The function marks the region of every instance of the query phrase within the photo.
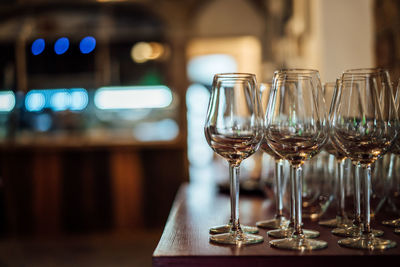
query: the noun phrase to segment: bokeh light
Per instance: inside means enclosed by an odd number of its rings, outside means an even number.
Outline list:
[[[161,86],[137,86],[115,87],[103,87],[98,89],[95,94],[94,102],[97,108],[102,109],[130,109],[153,108],[164,108],[168,106],[172,103],[172,93],[169,87],[159,85]]]
[[[84,110],[87,106],[89,101],[88,92],[83,88],[72,88],[70,89],[37,89],[29,91],[25,99],[25,106],[28,111],[32,112],[36,111],[36,112],[40,111],[45,108],[49,108],[54,111],[58,112],[59,111],[69,110],[74,111],[80,111]],[[1,95],[0,100],[1,102]]]
[[[38,55],[42,53],[44,51],[45,47],[45,42],[43,38],[39,38],[34,41],[31,46],[31,50],[33,55]]]
[[[54,50],[57,55],[60,55],[65,53],[69,48],[69,39],[66,37],[61,37],[55,42],[54,46]]]
[[[60,90],[53,93],[50,100],[50,104],[51,108],[55,111],[60,111],[67,110],[70,104],[70,94],[66,91],[68,90]]]
[[[139,42],[134,45],[133,46],[131,50],[131,57],[134,62],[139,63],[143,63],[150,60],[154,60],[162,57],[165,51],[164,47],[162,44],[155,42]]]
[[[89,100],[87,91],[85,89],[81,88],[74,88],[70,90],[70,98],[69,109],[73,111],[79,111],[84,109],[87,107],[88,103]]]
[[[12,110],[15,106],[16,101],[14,92],[10,91],[1,91],[0,94],[0,112],[8,112]]]
[[[45,106],[46,102],[45,95],[43,92],[36,90],[32,90],[26,95],[25,102],[25,106],[28,111],[35,112],[41,111]]]
[[[95,38],[91,36],[87,36],[82,39],[79,46],[80,48],[81,53],[86,54],[90,53],[91,52],[95,49],[96,45],[96,40]]]

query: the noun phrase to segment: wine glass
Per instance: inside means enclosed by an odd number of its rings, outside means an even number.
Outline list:
[[[322,94],[322,89],[319,76],[319,72],[317,70],[307,69],[284,69],[275,71],[273,81],[273,87],[277,84],[281,85],[284,80],[290,78],[290,80],[296,79],[301,76],[305,76],[305,78],[310,78],[314,89],[316,99],[319,101],[323,101]],[[290,222],[287,226],[283,225],[280,228],[268,231],[267,235],[276,238],[284,238],[291,237],[295,231],[294,227],[296,214],[295,199],[295,180],[294,173],[290,167],[290,207]],[[303,233],[306,238],[316,238],[321,234],[317,231],[308,229],[302,229]],[[323,114],[321,115],[325,116],[325,110],[321,110]]]
[[[334,156],[337,164],[336,169],[335,181],[336,193],[336,197],[335,195],[337,205],[336,218],[324,220],[319,222],[320,225],[335,228],[345,228],[351,225],[353,221],[349,220],[345,211],[345,194],[344,171],[344,162],[346,158],[344,152],[340,150],[340,148],[335,146],[330,137],[324,148],[328,153]],[[329,110],[329,117],[331,114],[331,107],[334,105],[335,97],[340,80],[339,79],[335,82],[325,83],[324,86],[324,96],[326,105],[330,107]]]
[[[360,172],[362,171],[360,165],[356,164],[357,165],[353,165],[354,175],[353,179],[354,197],[354,218],[352,224],[346,227],[345,225],[340,226],[332,230],[332,234],[344,237],[357,237],[361,235],[363,226],[361,218],[361,181]],[[363,68],[359,69],[351,69],[344,71],[342,77],[338,83],[338,87],[342,87],[344,83],[347,87],[351,86],[351,82],[355,87],[357,82],[362,82],[365,76],[369,77],[368,76],[374,73],[378,76],[383,76],[383,80],[387,80],[389,76],[388,72],[380,69],[372,68]],[[381,236],[385,233],[382,230],[372,229],[371,230],[375,237]],[[337,97],[340,95],[337,91],[334,96],[337,102]],[[331,113],[333,112],[334,106],[331,106]],[[331,130],[331,139],[333,134]],[[377,81],[375,78],[374,80],[376,83]],[[339,149],[341,147],[335,146]],[[338,91],[342,90],[337,88]],[[337,104],[335,102],[333,105]]]
[[[263,138],[261,145],[262,150],[273,158],[275,162],[275,174],[274,172],[275,180],[275,201],[276,209],[274,218],[257,222],[256,225],[261,228],[268,228],[272,229],[283,228],[287,228],[289,221],[283,214],[283,183],[282,179],[283,167],[283,159],[271,149],[268,145],[267,141]],[[261,102],[263,109],[263,113],[265,114],[272,86],[272,82],[268,83],[260,83]]]
[[[331,133],[332,141],[343,150],[348,158],[350,158],[353,164],[361,167],[364,173],[364,211],[362,232],[359,236],[346,238],[338,241],[339,245],[346,247],[371,250],[391,248],[396,246],[396,242],[376,237],[371,228],[370,219],[371,165],[389,149],[392,142],[397,136],[398,126],[398,120],[397,111],[394,106],[394,100],[389,77],[385,71],[379,70],[374,70],[366,71],[364,69],[362,75],[356,71],[342,74],[342,84],[339,90],[333,110],[333,114],[331,118]]]
[[[219,74],[215,75],[214,79],[215,85],[217,82],[216,80],[222,81],[223,80],[232,80],[230,79],[241,81],[249,81],[251,87],[255,87],[257,83],[256,81],[256,77],[254,74],[244,73],[226,73],[222,74]],[[228,233],[231,231],[233,218],[232,216],[230,220],[227,224],[211,227],[209,231],[210,233],[211,234],[217,234]],[[241,225],[241,228],[243,232],[250,233],[258,233],[259,231],[257,227],[253,226]],[[234,193],[232,187],[233,186],[230,186],[230,195],[232,196]],[[211,101],[211,96],[210,99]],[[231,205],[232,207],[232,202]]]
[[[307,238],[304,234],[302,226],[302,164],[317,154],[326,142],[328,131],[328,123],[322,96],[321,88],[316,86],[315,81],[311,76],[306,76],[300,73],[290,72],[292,73],[282,72],[274,76],[274,89],[271,93],[266,114],[265,138],[272,149],[283,158],[289,161],[291,168],[294,180],[292,187],[294,187],[294,214],[294,231],[291,237],[281,239],[271,240],[270,245],[278,248],[302,251],[320,249],[327,247],[327,241],[311,239]]]
[[[256,152],[260,145],[263,135],[263,118],[259,92],[255,80],[255,76],[251,74],[230,74],[216,74],[214,77],[205,126],[205,136],[210,147],[218,154],[227,160],[229,164],[230,186],[231,219],[227,228],[230,230],[226,233],[211,235],[209,240],[216,243],[226,244],[241,245],[263,242],[263,237],[243,232],[239,219],[239,172],[241,162]]]

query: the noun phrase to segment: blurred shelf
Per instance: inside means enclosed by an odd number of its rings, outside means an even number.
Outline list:
[[[80,149],[85,148],[143,148],[143,149],[150,148],[155,148],[159,149],[175,147],[184,149],[186,145],[184,141],[183,137],[179,136],[173,140],[161,141],[140,141],[132,137],[121,136],[117,135],[109,135],[105,137],[91,137],[79,135],[70,135],[66,134],[60,135],[39,135],[31,134],[33,135],[21,137],[14,140],[0,141],[0,149],[5,150],[11,149],[32,148],[53,148],[57,149],[68,148],[76,148]]]

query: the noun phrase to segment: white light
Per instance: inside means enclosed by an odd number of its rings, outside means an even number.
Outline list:
[[[77,111],[82,110],[86,108],[88,104],[88,94],[86,90],[82,88],[74,88],[76,89],[71,89],[70,98],[70,105],[69,109],[75,111]]]
[[[35,90],[33,90],[29,92],[28,93],[25,100],[25,106],[28,111],[40,111],[44,108],[45,104],[45,96],[43,92]]]
[[[209,55],[199,56],[192,59],[188,62],[187,69],[188,77],[190,81],[206,85],[212,85],[213,76],[218,73],[237,72],[237,63],[234,57],[229,55],[223,54],[211,54]]]
[[[124,87],[103,87],[98,89],[95,94],[94,101],[97,108],[102,109],[130,109],[153,108],[164,108],[169,106],[172,102],[172,95],[171,91],[168,87],[164,86],[128,86]]]
[[[179,132],[179,127],[175,121],[171,119],[166,119],[156,122],[144,122],[139,124],[134,128],[133,133],[136,138],[141,141],[165,141],[172,140],[178,136]]]
[[[209,100],[210,96],[210,92],[207,88],[200,84],[191,84],[187,90],[186,97],[187,108],[189,112],[195,113],[205,117]]]
[[[14,108],[15,104],[15,96],[13,92],[11,91],[4,91],[0,92],[0,112],[8,112],[12,110]]]
[[[51,97],[50,104],[51,108],[55,111],[62,111],[68,109],[68,108],[70,104],[70,94],[65,90],[60,90],[54,92]]]

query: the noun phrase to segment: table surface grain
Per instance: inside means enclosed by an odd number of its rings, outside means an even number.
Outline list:
[[[383,238],[395,240],[399,244],[396,248],[383,251],[371,251],[342,248],[336,243],[340,238],[331,234],[329,228],[321,227],[315,222],[304,220],[304,228],[318,230],[321,234],[319,238],[328,242],[328,248],[310,252],[302,252],[277,249],[270,247],[268,242],[270,238],[266,235],[266,230],[260,229],[260,233],[264,238],[264,243],[240,247],[213,244],[209,242],[209,227],[225,223],[229,220],[229,196],[218,193],[215,187],[208,185],[183,184],[178,192],[161,238],[153,254],[153,266],[264,266],[268,264],[276,264],[280,266],[306,266],[318,264],[326,266],[376,266],[383,263],[395,266],[400,266],[400,235],[396,235],[391,228],[383,226],[373,222],[374,227],[385,231]],[[271,218],[274,212],[271,201],[258,197],[240,197],[240,218],[242,224],[255,225],[255,221]]]

